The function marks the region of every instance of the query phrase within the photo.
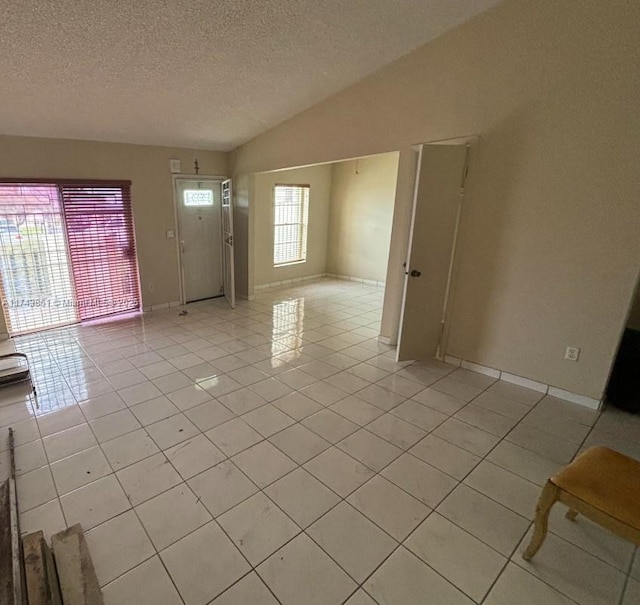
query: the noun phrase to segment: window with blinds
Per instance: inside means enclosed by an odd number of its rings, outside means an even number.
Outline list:
[[[310,187],[306,185],[276,185],[274,189],[274,251],[273,256],[274,266],[306,261],[309,200]]]
[[[129,183],[64,185],[60,187],[78,314],[80,321],[140,308],[140,292],[130,190]]]

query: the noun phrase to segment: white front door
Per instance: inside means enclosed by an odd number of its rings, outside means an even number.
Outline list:
[[[220,183],[215,181],[177,180],[177,197],[182,275],[185,303],[219,296],[223,294],[221,214],[221,190]]]
[[[411,230],[406,266],[404,295],[397,355],[398,361],[424,359],[436,356],[442,335],[445,310],[448,295],[455,243],[462,201],[462,187],[466,167],[467,145],[426,145],[422,147],[417,174]]]

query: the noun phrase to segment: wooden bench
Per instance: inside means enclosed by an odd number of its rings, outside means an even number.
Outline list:
[[[572,521],[580,514],[616,534],[640,546],[640,462],[608,448],[597,446],[586,450],[572,462],[547,481],[537,504],[533,537],[523,554],[524,560],[530,560],[537,552],[546,537],[549,513],[555,502],[560,501],[569,507],[566,517]]]

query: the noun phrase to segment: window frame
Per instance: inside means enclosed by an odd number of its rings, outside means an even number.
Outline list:
[[[273,186],[272,203],[272,257],[273,267],[275,268],[298,264],[307,263],[307,258],[308,231],[309,225],[309,213],[311,193],[311,186],[308,184],[284,183],[277,183]],[[285,188],[290,189],[294,188],[306,191],[306,196],[302,195],[302,206],[300,214],[301,219],[297,222],[287,223],[276,223],[276,205],[277,193],[279,188]],[[292,258],[279,262],[276,261],[276,252],[278,244],[276,242],[276,227],[285,225],[298,225],[300,230],[300,235],[298,239],[298,247],[299,253],[296,258]]]

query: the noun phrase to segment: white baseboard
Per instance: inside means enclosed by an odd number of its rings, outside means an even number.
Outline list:
[[[180,301],[172,301],[174,302],[161,303],[153,305],[145,306],[141,309],[145,312],[154,311],[183,305]]]
[[[602,405],[602,401],[585,396],[577,394],[555,387],[549,386],[547,394],[554,397],[565,400],[597,410],[601,409]]]
[[[381,344],[384,344],[390,346],[396,346],[398,342],[394,339],[381,335],[379,335],[377,339]]]
[[[505,372],[501,372],[500,380],[507,382],[546,394],[548,389],[548,385],[532,380],[515,375]]]
[[[453,356],[445,355],[445,362],[489,376],[551,396],[561,399],[596,410],[601,410],[603,401],[575,393],[556,387],[526,378],[522,377],[497,369],[460,359]]]
[[[467,361],[461,361],[461,367],[475,372],[495,378],[499,379],[501,372],[498,370]]]
[[[341,280],[359,282],[368,285],[372,285],[380,287],[384,287],[386,282],[373,280],[354,276],[345,275],[329,273],[326,273],[325,276],[328,277]]]
[[[460,367],[462,363],[462,360],[456,357],[448,355],[445,355],[444,360],[447,363],[455,366]]]
[[[278,287],[286,286],[305,281],[308,281],[321,278],[326,276],[326,273],[321,273],[294,278],[276,281],[262,284],[258,284],[254,286],[254,291],[259,291],[271,288]]]

